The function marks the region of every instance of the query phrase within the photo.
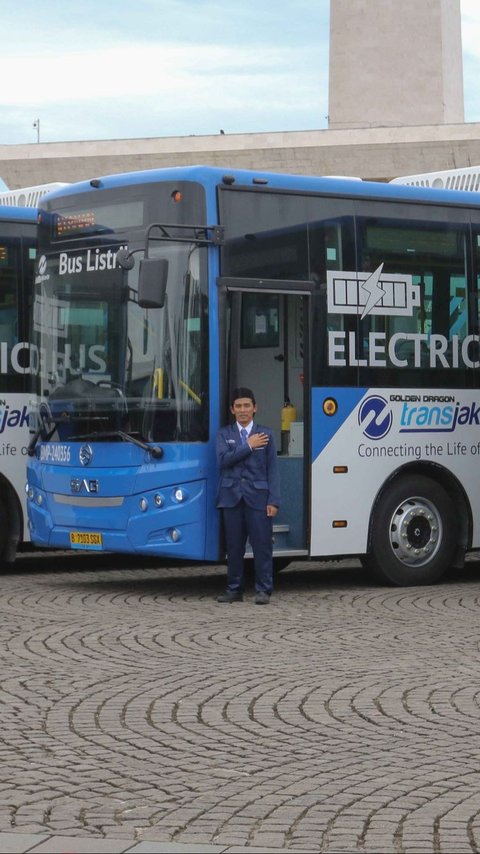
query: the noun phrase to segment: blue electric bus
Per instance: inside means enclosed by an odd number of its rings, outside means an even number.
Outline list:
[[[31,437],[29,426],[29,413],[31,398],[32,349],[29,337],[36,249],[37,213],[36,206],[41,196],[65,184],[52,183],[10,190],[0,178],[0,570],[14,560],[18,549],[26,547],[30,540],[25,501],[25,468],[28,448]]]
[[[206,562],[224,560],[220,518],[215,506],[217,475],[214,450],[216,430],[228,419],[229,392],[237,385],[253,387],[258,403],[258,419],[275,429],[284,502],[274,524],[274,555],[279,563],[301,558],[357,557],[387,582],[399,585],[433,583],[451,566],[461,566],[466,551],[480,548],[480,388],[479,312],[480,204],[476,194],[342,179],[273,174],[198,166],[147,171],[99,178],[66,187],[42,200],[38,233],[39,245],[33,311],[34,389],[39,401],[29,450],[27,500],[32,540],[39,546],[133,553]]]
[[[31,367],[28,318],[32,302],[36,239],[37,211],[31,208],[6,206],[0,203],[0,568],[14,560],[17,548],[29,540],[25,502],[25,467],[30,436],[28,417],[31,380],[29,375]]]

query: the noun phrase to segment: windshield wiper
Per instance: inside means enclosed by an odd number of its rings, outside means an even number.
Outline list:
[[[61,422],[55,422],[53,428],[48,432],[45,426],[45,422],[42,422],[41,426],[36,430],[31,439],[27,447],[27,456],[34,456],[34,450],[39,438],[42,438],[42,441],[49,441],[55,432],[57,428]]]
[[[102,440],[116,438],[120,438],[124,441],[131,443],[150,453],[155,459],[160,459],[163,455],[163,449],[158,446],[152,446],[133,436],[120,430],[109,432],[91,432],[86,434],[70,436],[67,441],[89,441]]]

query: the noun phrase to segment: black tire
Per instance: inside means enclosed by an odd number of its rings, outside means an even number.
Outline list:
[[[444,488],[433,480],[423,475],[408,475],[400,478],[387,488],[375,509],[372,521],[370,552],[365,562],[379,579],[398,586],[411,586],[431,584],[439,580],[451,564],[456,550],[458,525],[454,505]]]

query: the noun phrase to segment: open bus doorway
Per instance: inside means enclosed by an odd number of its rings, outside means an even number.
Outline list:
[[[308,422],[308,399],[305,393],[307,295],[258,287],[232,291],[229,295],[228,364],[227,392],[229,400],[234,387],[245,386],[254,390],[258,408],[258,423],[268,425],[274,433],[279,461],[281,484],[282,505],[274,523],[274,557],[292,557],[307,555],[307,503],[305,469],[308,440],[305,434],[305,427]]]

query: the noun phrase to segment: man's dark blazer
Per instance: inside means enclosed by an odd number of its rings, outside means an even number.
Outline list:
[[[237,423],[220,429],[217,434],[216,445],[217,462],[220,472],[220,478],[217,496],[217,508],[227,508],[236,506],[242,498],[251,507],[261,509],[270,504],[280,507],[280,490],[277,455],[273,433],[269,428],[259,425],[254,422],[251,433],[266,433],[269,437],[269,442],[265,447],[251,450],[249,446],[242,444]]]

